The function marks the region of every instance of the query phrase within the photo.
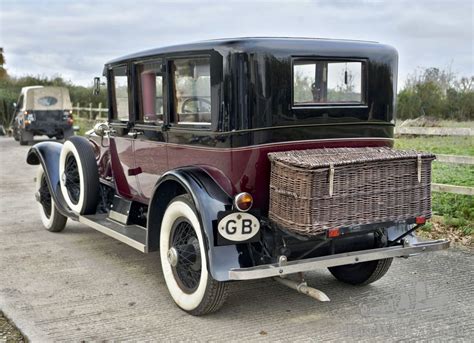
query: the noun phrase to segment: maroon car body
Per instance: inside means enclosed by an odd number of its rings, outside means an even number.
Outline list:
[[[28,164],[41,164],[46,181],[38,186],[37,198],[45,212],[52,207],[62,216],[78,220],[143,252],[160,251],[164,276],[171,294],[180,307],[194,314],[203,314],[217,309],[225,297],[225,281],[282,275],[311,270],[318,266],[337,268],[330,271],[339,279],[351,283],[371,282],[381,277],[389,267],[392,257],[448,247],[446,242],[405,244],[416,226],[413,217],[402,222],[376,223],[348,228],[345,237],[332,237],[324,234],[311,238],[300,237],[273,225],[268,219],[270,171],[269,152],[293,150],[347,147],[393,147],[398,54],[393,47],[373,42],[294,38],[241,38],[215,40],[150,50],[114,60],[105,65],[104,72],[108,84],[109,116],[107,123],[99,124],[85,138],[75,137],[63,144],[48,142],[35,145],[28,155]],[[45,226],[53,232],[64,228],[54,224],[46,212]],[[175,243],[176,235],[187,244]],[[190,226],[196,231],[188,238]],[[188,276],[197,274],[201,275],[195,280]]]

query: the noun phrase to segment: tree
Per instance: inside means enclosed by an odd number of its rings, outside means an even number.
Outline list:
[[[405,86],[398,94],[398,117],[402,119],[413,118],[421,116],[428,116],[440,119],[469,120],[474,120],[474,76],[457,78],[450,70],[441,70],[437,68],[428,68],[421,71],[417,71],[408,77]]]
[[[0,80],[1,80],[7,77],[7,72],[5,68],[4,69],[5,60],[3,52],[3,48],[0,47]]]

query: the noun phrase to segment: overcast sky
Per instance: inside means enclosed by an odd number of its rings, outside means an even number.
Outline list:
[[[397,48],[399,55],[399,90],[406,77],[418,67],[449,67],[459,75],[474,76],[473,54],[474,50],[474,10],[473,1],[329,1],[178,1],[119,0],[115,1],[0,0],[0,47],[4,48],[7,70],[12,75],[19,76],[29,74],[50,76],[58,74],[75,83],[90,85],[93,77],[101,74],[104,63],[111,59],[134,52],[160,46],[214,38],[246,36],[295,36],[373,40],[389,44]]]

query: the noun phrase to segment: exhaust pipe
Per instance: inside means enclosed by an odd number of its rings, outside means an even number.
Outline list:
[[[281,284],[293,289],[300,293],[305,294],[317,300],[323,302],[327,302],[331,299],[323,292],[317,289],[308,286],[306,282],[304,281],[299,282],[294,280],[289,279],[280,277],[274,277],[273,279]]]

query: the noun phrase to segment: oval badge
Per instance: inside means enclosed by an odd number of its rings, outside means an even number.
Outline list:
[[[218,230],[220,235],[226,239],[232,241],[245,241],[250,239],[256,235],[259,232],[260,226],[259,220],[254,216],[248,213],[239,212],[235,212],[228,215],[221,219],[218,225]]]

